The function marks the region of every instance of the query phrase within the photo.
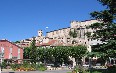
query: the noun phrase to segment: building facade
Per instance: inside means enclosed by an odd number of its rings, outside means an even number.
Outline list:
[[[23,59],[23,48],[22,48],[11,42],[7,40],[0,40],[0,52],[2,59],[12,59],[19,60]]]
[[[86,36],[87,31],[88,32],[91,32],[91,34],[96,30],[89,28],[88,30],[87,26],[89,26],[94,23],[101,22],[97,20],[86,20],[84,21],[71,21],[70,26],[70,27],[57,30],[53,31],[47,32],[47,37],[48,37],[62,41],[67,47],[70,43],[71,44],[76,45],[74,44],[79,45],[86,45],[88,50],[91,51],[91,45],[94,45],[101,42],[98,40],[92,40]],[[72,38],[69,34],[69,32],[72,30],[76,30],[77,36],[76,38]],[[75,41],[75,43],[72,42]]]
[[[70,27],[66,28],[59,29],[47,32],[47,35],[45,36],[43,36],[43,31],[41,30],[38,31],[38,36],[35,37],[36,43],[39,43],[39,45],[44,43],[48,43],[53,40],[57,40],[58,41],[57,44],[58,42],[62,43],[62,46],[67,46],[71,45],[69,46],[78,45],[76,46],[81,45],[86,45],[89,51],[91,51],[91,45],[94,45],[101,42],[98,40],[92,40],[85,35],[87,32],[91,32],[91,34],[96,30],[89,28],[88,30],[86,27],[94,23],[100,22],[100,21],[92,19],[93,20],[78,21],[71,21],[70,23]],[[25,39],[20,41],[20,46],[23,47],[28,47],[31,42],[33,39],[34,38],[28,38],[30,39]],[[76,38],[72,38],[69,34],[69,32],[72,30],[76,30],[77,34],[77,37]]]

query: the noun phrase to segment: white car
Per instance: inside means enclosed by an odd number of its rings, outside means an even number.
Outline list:
[[[89,64],[84,64],[83,67],[85,67],[89,68]]]
[[[48,70],[52,70],[54,65],[55,64],[48,64],[47,67]]]

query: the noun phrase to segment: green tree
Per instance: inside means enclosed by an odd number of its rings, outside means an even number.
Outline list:
[[[116,0],[97,0],[104,6],[106,6],[106,9],[101,11],[95,11],[90,14],[92,17],[102,22],[98,23],[95,23],[90,26],[90,28],[94,29],[96,30],[91,37],[94,39],[100,39],[102,42],[102,44],[98,44],[92,47],[94,48],[93,50],[94,52],[98,52],[101,53],[101,57],[105,59],[105,58],[112,57],[116,57]]]
[[[24,51],[23,55],[24,59],[29,59],[29,58],[30,54],[29,56],[30,50],[30,48],[29,47],[25,47],[24,50]]]
[[[44,49],[40,47],[41,48],[37,48],[37,52],[39,60],[39,61],[43,62],[44,60]]]
[[[77,33],[75,29],[71,30],[70,29],[69,35],[74,38],[78,37],[77,36]]]
[[[20,41],[16,41],[12,43],[17,43],[15,44],[20,43]]]
[[[36,44],[35,39],[35,37],[33,37],[33,39],[31,43],[29,49],[30,47],[29,58],[33,61],[31,62],[36,62],[36,61],[38,57],[37,48],[35,44]]]
[[[77,33],[76,29],[71,29],[69,33],[69,34],[72,39],[72,44],[75,44],[76,43],[76,39],[75,38],[77,37]]]
[[[71,55],[74,59],[75,57],[76,63],[77,65],[79,60],[80,62],[83,56],[84,57],[87,51],[87,50],[86,46],[85,46],[79,45],[81,46],[76,46],[70,47],[70,57]]]
[[[63,62],[66,62],[66,59],[68,62],[68,57],[69,57],[67,48],[63,46],[57,46],[59,47],[54,47],[53,50],[53,55],[55,62],[56,63],[60,63],[62,65]]]

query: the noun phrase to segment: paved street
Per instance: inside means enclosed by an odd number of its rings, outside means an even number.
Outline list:
[[[4,73],[65,73],[73,71],[71,70],[49,70],[45,71],[36,71],[24,72],[1,72]]]

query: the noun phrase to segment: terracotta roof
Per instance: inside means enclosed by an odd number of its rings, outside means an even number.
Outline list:
[[[55,43],[57,40],[52,40],[47,43],[37,43],[36,46],[49,46]]]

